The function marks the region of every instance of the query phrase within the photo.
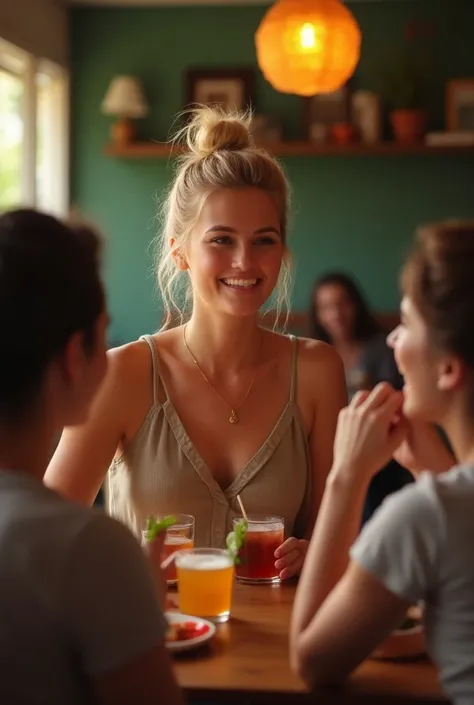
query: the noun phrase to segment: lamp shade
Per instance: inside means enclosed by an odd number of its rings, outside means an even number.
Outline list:
[[[278,0],[267,12],[258,28],[255,38],[258,64],[266,80],[279,92],[307,96],[336,91],[348,80],[355,70],[360,57],[361,33],[358,24],[350,11],[338,0]]]
[[[114,115],[123,118],[138,118],[145,117],[149,111],[148,105],[146,101],[139,80],[132,76],[121,75],[116,77],[112,80],[104,98],[101,107],[102,112],[109,115]]]

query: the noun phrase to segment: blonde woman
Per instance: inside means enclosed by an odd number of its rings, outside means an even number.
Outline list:
[[[109,373],[87,425],[65,432],[48,470],[45,482],[69,498],[91,504],[107,473],[107,510],[138,532],[148,513],[186,512],[196,516],[196,545],[222,546],[235,516],[240,514],[237,498],[239,493],[248,513],[279,515],[284,518],[287,538],[276,552],[276,566],[283,580],[300,572],[331,462],[337,415],[346,400],[343,367],[337,354],[323,342],[287,337],[260,326],[260,311],[274,292],[278,309],[284,300],[289,267],[287,240],[288,186],[280,165],[268,154],[252,145],[248,117],[200,107],[183,131],[187,146],[164,205],[164,229],[158,242],[157,273],[167,319],[163,330],[109,352]],[[183,298],[190,304],[188,315],[179,305]]]

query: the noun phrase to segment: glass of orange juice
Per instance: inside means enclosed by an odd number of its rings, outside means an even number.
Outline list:
[[[159,560],[162,562],[175,552],[194,548],[194,542],[195,520],[194,516],[186,514],[172,514],[175,519],[175,523],[167,528],[166,531],[163,549]],[[166,568],[165,575],[168,586],[176,585],[177,581],[175,562],[171,561],[170,565]]]
[[[181,613],[208,619],[215,623],[227,622],[230,615],[232,589],[234,573],[234,561],[228,551],[222,549],[204,548],[198,548],[187,551],[183,551],[177,554],[175,559],[179,589],[179,609]]]

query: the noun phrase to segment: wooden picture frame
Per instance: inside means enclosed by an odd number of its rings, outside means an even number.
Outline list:
[[[349,83],[347,82],[338,90],[330,93],[318,94],[308,98],[303,98],[303,132],[306,140],[310,139],[311,125],[318,124],[324,126],[329,130],[334,124],[351,122],[351,92]]]
[[[449,132],[474,132],[474,78],[471,79],[458,79],[449,81],[446,88],[446,127]]]
[[[186,74],[186,102],[188,107],[198,104],[207,105],[222,105],[234,110],[244,110],[250,107],[255,107],[255,76],[253,68],[239,67],[237,68],[193,68],[188,70]]]

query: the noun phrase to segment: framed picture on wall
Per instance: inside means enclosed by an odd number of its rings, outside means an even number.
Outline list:
[[[193,68],[188,70],[186,74],[186,101],[189,106],[193,104],[214,105],[221,105],[236,110],[243,110],[254,105],[255,91],[255,80],[253,68],[242,67],[233,69],[229,68]]]
[[[348,82],[338,90],[330,93],[320,94],[307,98],[303,98],[303,128],[306,139],[309,139],[312,129],[315,125],[323,127],[328,130],[335,124],[346,123],[350,122],[351,114],[351,100],[349,84]]]
[[[474,132],[474,78],[468,79],[453,80],[448,82],[446,92],[446,117],[447,129],[450,131],[463,132]]]

